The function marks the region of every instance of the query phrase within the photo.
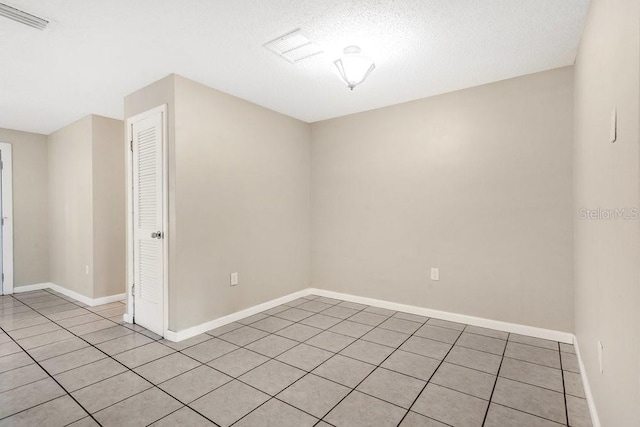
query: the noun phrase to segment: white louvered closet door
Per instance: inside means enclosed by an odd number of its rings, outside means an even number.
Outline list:
[[[163,240],[165,236],[163,212],[163,130],[163,111],[156,111],[132,123],[133,197],[134,288],[135,322],[159,335],[164,335],[163,301],[164,293],[164,259]]]

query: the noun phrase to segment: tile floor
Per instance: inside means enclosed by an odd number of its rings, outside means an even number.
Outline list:
[[[573,346],[316,296],[305,297],[179,343],[168,342],[142,328],[121,322],[124,305],[119,302],[91,308],[62,295],[48,291],[37,291],[0,297],[0,426],[146,426],[330,426],[587,426],[591,425]]]

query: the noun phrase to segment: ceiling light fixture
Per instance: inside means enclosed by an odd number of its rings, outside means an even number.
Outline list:
[[[23,24],[40,30],[44,30],[47,26],[49,22],[43,19],[7,5],[0,2],[0,16],[3,16],[7,18]]]
[[[349,46],[344,49],[344,56],[334,61],[334,63],[341,77],[351,91],[358,85],[362,83],[375,68],[375,64],[373,60],[367,57],[361,55],[361,49],[357,46]]]

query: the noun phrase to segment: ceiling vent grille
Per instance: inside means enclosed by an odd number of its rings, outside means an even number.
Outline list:
[[[296,29],[265,44],[264,47],[291,63],[296,63],[300,61],[319,54],[323,52],[322,48],[310,40],[302,33],[300,29]]]
[[[47,26],[49,22],[43,19],[25,12],[2,3],[0,3],[0,15],[17,22],[40,30],[44,30]]]

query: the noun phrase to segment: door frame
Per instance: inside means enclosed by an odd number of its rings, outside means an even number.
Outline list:
[[[0,149],[2,160],[2,168],[1,172],[2,176],[2,214],[4,222],[2,226],[2,273],[4,273],[4,280],[0,285],[0,294],[13,294],[14,286],[13,241],[13,206],[12,183],[12,146],[10,143],[0,142]]]
[[[126,259],[127,281],[126,294],[127,308],[122,320],[128,323],[135,323],[135,308],[133,295],[134,273],[134,237],[133,232],[134,228],[133,195],[133,156],[132,145],[133,139],[132,124],[153,114],[162,113],[162,140],[163,188],[162,192],[163,202],[162,206],[163,216],[163,261],[163,336],[167,338],[169,325],[168,318],[169,251],[168,190],[168,133],[167,104],[163,104],[127,119],[126,124],[127,131],[125,144],[127,156],[127,238]]]

